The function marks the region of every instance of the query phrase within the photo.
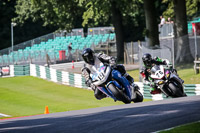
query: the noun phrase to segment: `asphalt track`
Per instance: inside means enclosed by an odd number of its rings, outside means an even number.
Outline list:
[[[28,117],[14,119],[4,120],[0,120],[0,132],[23,133],[79,133],[135,133],[148,133],[157,131],[188,123],[194,122],[200,120],[200,96],[192,96],[190,97],[179,98],[173,99],[169,99],[161,101],[156,101],[140,103],[117,106],[97,108],[82,110],[64,112],[58,113],[54,113],[46,115],[40,115]]]

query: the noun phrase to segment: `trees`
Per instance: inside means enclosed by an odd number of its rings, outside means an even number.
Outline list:
[[[17,16],[16,12],[15,14],[15,9],[16,1],[18,0],[0,0],[0,22],[0,30],[1,28],[0,37],[0,49],[2,49],[7,48],[11,46],[11,23],[13,18]],[[29,19],[26,20],[23,25],[20,25],[18,22],[17,24],[14,28],[13,33],[14,31],[14,44],[17,44],[43,35],[49,33],[56,30],[54,26],[49,27],[49,26],[44,27],[43,25],[42,27],[42,23],[41,19],[38,19],[38,21],[33,22]],[[0,53],[3,54],[5,53]]]
[[[186,0],[186,8],[187,20],[190,20],[194,17],[198,17],[200,10],[200,0]],[[163,14],[164,14],[165,17],[169,17],[173,18],[174,16],[174,6],[173,1],[167,0],[163,0],[162,4],[163,3],[168,4],[168,6],[166,10],[165,10]]]
[[[89,19],[93,19],[94,22],[98,23],[99,20],[101,22],[102,20],[106,21],[106,19],[111,19],[113,25],[115,29],[116,37],[117,53],[117,57],[118,61],[123,61],[124,59],[124,41],[123,24],[123,18],[122,14],[123,12],[121,11],[122,9],[119,1],[109,0],[103,2],[100,0],[96,0],[92,1],[84,1],[84,4],[85,2],[88,6],[90,3],[90,7],[88,9],[84,14],[83,19],[84,19],[83,24],[88,24]],[[89,17],[84,17],[86,16],[91,16]]]
[[[97,0],[80,0],[80,4],[82,5],[86,5],[86,10],[84,13],[83,18],[84,20],[82,25],[91,24],[88,22],[92,20],[95,23],[99,24],[100,23],[104,23],[110,20],[115,29],[116,36],[117,52],[117,57],[118,61],[123,61],[124,59],[124,43],[125,33],[124,31],[127,20],[126,18],[129,16],[133,17],[132,18],[138,15],[139,14],[138,10],[140,7],[141,0],[116,0],[118,1],[112,0],[103,0],[105,1]]]
[[[169,7],[164,13],[165,16],[174,18],[174,22],[175,40],[175,45],[176,57],[175,61],[178,63],[182,63],[191,62],[193,59],[192,55],[191,55],[189,43],[187,25],[187,17],[186,12],[190,18],[196,14],[198,7],[193,5],[197,5],[199,0],[174,0],[172,1],[164,0],[164,2],[169,2]],[[192,4],[192,5],[190,4],[191,2]],[[187,5],[187,9],[186,7]]]
[[[91,27],[97,26],[112,25],[115,27],[116,38],[117,40],[117,57],[119,61],[123,61],[124,43],[125,39],[127,39],[127,33],[135,34],[139,33],[130,29],[136,25],[141,28],[138,31],[143,31],[144,28],[142,24],[143,20],[138,21],[140,16],[144,17],[143,16],[143,10],[145,10],[147,32],[147,36],[149,39],[149,45],[152,46],[159,45],[157,16],[155,6],[156,1],[159,7],[161,1],[155,0],[110,0],[103,0],[105,1],[97,0],[77,0],[73,1],[61,0],[60,1],[54,0],[48,0],[44,1],[36,0],[17,0],[16,11],[18,15],[15,20],[22,23],[26,20],[30,19],[34,21],[41,19],[44,22],[43,25],[53,25],[61,29],[71,30],[72,28],[81,27],[81,22],[84,27],[86,26]],[[183,30],[176,34],[178,34],[181,32],[185,34],[185,24],[182,25]],[[182,17],[176,17],[178,19],[182,19],[183,15]],[[142,7],[144,1],[144,9]],[[181,9],[177,8],[177,12]],[[180,52],[185,54],[185,51]],[[162,0],[169,2],[169,0]],[[131,39],[129,36],[129,42]],[[178,16],[180,14],[175,14]],[[142,36],[140,33],[140,37]]]
[[[70,30],[75,27],[80,26],[82,21],[81,16],[82,16],[83,8],[79,6],[77,1],[63,0],[58,0],[60,1],[54,0],[47,0],[43,1],[37,0],[17,0],[16,11],[16,12],[18,15],[14,20],[14,21],[18,21],[19,23],[23,23],[24,21],[28,19],[32,19],[32,21],[35,21],[39,19],[42,19],[44,23],[43,24],[44,26],[51,25],[58,27],[59,29],[63,29]]]
[[[190,50],[188,35],[187,22],[186,9],[186,5],[185,0],[173,0],[175,16],[175,22],[176,34],[175,32],[176,38],[176,45],[175,45],[177,53],[176,55],[176,59],[175,61],[179,63],[191,62],[193,59]]]
[[[148,43],[149,47],[153,48],[154,46],[159,45],[158,26],[156,15],[155,2],[155,0],[144,0],[144,6],[146,21],[146,25],[147,33]]]
[[[124,31],[125,28],[130,30],[126,33],[130,33],[133,22],[138,28],[139,22],[135,18],[140,16],[141,12],[137,12],[141,7],[142,0],[117,0],[119,1],[111,0],[103,0],[105,1],[97,0],[80,0],[72,1],[60,0],[62,1],[50,0],[43,1],[37,0],[18,0],[17,2],[16,11],[18,15],[14,20],[22,23],[28,19],[35,21],[39,19],[43,20],[45,26],[48,25],[52,25],[56,26],[60,29],[65,29],[70,30],[76,27],[81,27],[81,22],[84,27],[105,26],[112,25],[115,27],[115,31],[117,40],[117,53],[118,51],[117,57],[119,61],[123,61],[124,51],[124,41],[126,37]],[[140,35],[143,31],[140,28],[136,34],[140,33]],[[143,25],[139,26],[143,28]],[[129,38],[130,41],[130,35]]]

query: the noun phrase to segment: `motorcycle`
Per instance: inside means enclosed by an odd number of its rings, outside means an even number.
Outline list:
[[[151,68],[150,73],[151,73],[150,77],[154,80],[153,81],[156,86],[158,90],[159,88],[163,94],[164,93],[167,97],[173,97],[171,98],[179,97],[183,97],[187,95],[184,92],[184,87],[182,82],[180,78],[177,76],[176,71],[172,71],[171,69],[164,68],[164,66],[162,65],[155,65]]]
[[[112,68],[111,66],[102,64],[99,68],[98,68],[95,70],[97,71],[92,74],[91,75],[93,83],[98,89],[109,97],[113,99],[115,100],[113,101],[121,101],[125,103],[126,104],[131,103],[131,101],[135,102],[142,102],[143,100],[143,95],[140,93],[139,88],[136,84],[135,87],[133,87],[129,84],[128,80],[124,77],[123,77],[119,71]],[[131,100],[132,91],[131,90],[131,86],[134,90],[134,99]]]

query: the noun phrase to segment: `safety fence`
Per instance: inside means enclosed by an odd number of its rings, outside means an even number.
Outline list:
[[[28,75],[41,78],[47,80],[57,83],[76,87],[81,88],[90,89],[85,85],[85,81],[84,76],[83,78],[81,74],[69,73],[71,72],[62,71],[51,68],[46,67],[33,64],[29,64],[31,65],[10,65],[10,76],[23,76]],[[149,85],[146,85],[141,82],[135,82],[140,88],[141,93],[145,96],[143,97],[147,99],[157,100],[161,100],[166,99],[166,96],[162,94],[159,94],[151,95],[149,91]],[[184,89],[187,95],[189,96],[200,95],[200,84],[186,84]]]
[[[89,89],[85,84],[85,80],[82,76],[81,74],[76,74],[64,71],[62,71],[47,67],[33,64],[29,64],[31,65],[10,65],[10,76],[14,77],[15,76],[24,76],[28,75],[41,78],[44,79],[58,83],[59,83],[76,87],[80,88],[84,88]]]
[[[155,95],[150,94],[150,86],[148,84],[144,84],[141,82],[136,82],[140,88],[142,93],[144,96],[144,98],[148,99],[157,100],[161,100],[169,98],[170,97],[166,97],[164,94],[153,94]],[[184,84],[184,92],[188,95],[186,96],[191,96],[200,95],[200,84]]]

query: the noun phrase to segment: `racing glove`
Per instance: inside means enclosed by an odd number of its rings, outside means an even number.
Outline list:
[[[144,70],[140,70],[140,73],[143,78],[147,77],[146,76],[144,72]]]
[[[164,65],[168,65],[166,61],[164,59],[163,63]]]
[[[93,90],[97,89],[96,88],[96,86],[92,83],[92,79],[87,79],[89,80],[85,81],[85,84]]]
[[[116,68],[116,59],[113,57],[111,57],[109,61],[110,66],[114,68]]]

